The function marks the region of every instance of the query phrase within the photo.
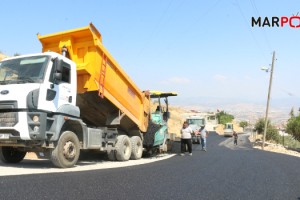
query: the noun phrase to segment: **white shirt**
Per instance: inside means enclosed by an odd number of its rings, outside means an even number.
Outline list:
[[[188,128],[182,128],[181,131],[181,138],[184,139],[191,139],[191,135],[193,132],[192,128],[190,127],[186,127]]]
[[[203,129],[202,129],[200,133],[202,138],[206,138],[207,136],[207,132],[205,128]]]

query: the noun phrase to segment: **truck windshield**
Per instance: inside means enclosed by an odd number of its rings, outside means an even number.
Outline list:
[[[233,124],[225,124],[225,129],[233,129]]]
[[[187,120],[190,125],[195,125],[199,126],[199,127],[204,125],[204,119],[189,119]]]
[[[43,80],[45,71],[49,58],[48,56],[35,56],[31,57],[28,57],[18,58],[7,60],[0,62],[0,84],[24,83],[41,83]]]

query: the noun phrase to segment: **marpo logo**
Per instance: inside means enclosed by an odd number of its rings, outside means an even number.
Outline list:
[[[258,18],[252,17],[251,20],[251,25],[252,27],[256,26],[261,27],[281,27],[288,26],[292,28],[300,28],[300,16],[298,16],[298,12],[296,15],[293,15],[289,17],[285,16],[277,17],[263,17],[265,18],[259,17]]]

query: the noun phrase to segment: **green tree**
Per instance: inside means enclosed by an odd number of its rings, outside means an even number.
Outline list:
[[[216,115],[219,122],[221,124],[225,125],[227,123],[233,122],[232,121],[234,118],[234,116],[226,113],[225,111],[220,111],[222,112],[218,112],[217,115]]]
[[[12,56],[20,56],[22,54],[18,53],[16,53]]]
[[[248,127],[248,122],[246,121],[241,121],[239,124],[239,126],[243,128],[244,129],[247,125]]]
[[[265,124],[265,120],[262,118],[258,119],[258,120],[255,124],[255,128],[258,134],[262,134],[264,131]]]
[[[286,128],[286,131],[293,136],[296,140],[300,141],[300,117],[299,115],[296,117],[291,117],[288,121]]]
[[[270,120],[269,119],[267,125],[266,140],[272,140],[278,143],[280,138],[278,130],[271,124]],[[258,133],[259,134],[263,134],[265,127],[265,119],[261,118],[256,122],[255,127],[255,128]]]

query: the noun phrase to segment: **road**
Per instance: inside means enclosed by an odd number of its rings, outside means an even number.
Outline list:
[[[0,176],[1,199],[111,199],[157,199],[161,200],[166,199],[183,199],[187,200],[204,199],[273,199],[300,199],[300,159],[296,157],[253,149],[247,139],[247,136],[240,136],[238,146],[233,146],[232,138],[225,138],[213,133],[208,137],[208,152],[201,151],[199,145],[193,145],[193,156],[174,156],[167,159],[145,165],[141,165],[110,169],[98,169],[87,171],[42,174],[9,176]]]

